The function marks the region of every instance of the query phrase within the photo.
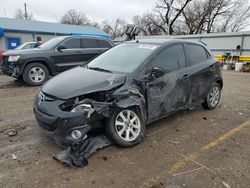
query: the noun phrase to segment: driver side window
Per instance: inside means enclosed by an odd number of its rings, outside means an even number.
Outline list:
[[[172,72],[174,71],[185,67],[185,58],[183,46],[182,44],[178,44],[168,47],[161,52],[154,58],[152,63],[151,65],[152,69],[154,67],[158,67],[165,70],[167,72]]]
[[[70,39],[64,42],[63,41],[63,45],[67,48],[65,49],[75,49],[80,48],[80,39],[76,38],[77,39]]]

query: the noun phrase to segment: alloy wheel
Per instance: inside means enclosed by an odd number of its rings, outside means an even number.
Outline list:
[[[45,76],[45,72],[42,68],[38,67],[32,67],[34,68],[30,69],[29,74],[30,81],[31,80],[36,83],[42,82],[44,80]]]
[[[217,105],[220,99],[220,90],[219,86],[215,85],[211,90],[209,93],[208,98],[208,100],[211,106],[214,107]]]
[[[136,139],[138,136],[140,132],[141,127],[141,123],[139,118],[137,114],[131,110],[123,110],[116,116],[115,123],[115,128],[116,132],[122,140],[127,141],[125,142],[130,142]]]

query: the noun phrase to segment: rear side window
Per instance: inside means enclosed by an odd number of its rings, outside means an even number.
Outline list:
[[[108,41],[102,40],[98,40],[98,44],[100,48],[110,48],[111,46],[111,45]]]
[[[71,49],[80,48],[80,39],[74,38],[76,39],[70,39],[64,42],[63,41],[63,45],[67,48],[65,49]]]
[[[167,71],[170,72],[180,69],[185,67],[185,58],[183,46],[180,44],[176,44],[178,45],[171,46],[166,49],[158,55],[156,57],[153,61],[152,67],[158,67],[162,68]]]
[[[97,40],[95,39],[81,39],[81,48],[98,48]]]
[[[21,49],[27,49],[34,48],[34,43],[31,43],[26,45]]]
[[[193,44],[186,44],[186,52],[189,57],[189,58],[191,65],[193,65],[205,62],[206,60],[207,62],[208,56],[208,52],[201,46]]]

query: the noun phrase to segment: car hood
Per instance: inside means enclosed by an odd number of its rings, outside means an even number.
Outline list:
[[[77,67],[70,70],[64,72],[54,77],[45,83],[42,87],[42,92],[53,96],[62,99],[70,99],[70,98],[82,95],[99,91],[106,91],[116,87],[125,83],[126,78],[126,74],[117,74],[98,71],[92,70],[85,68],[81,67]]]
[[[28,49],[14,50],[10,50],[3,53],[4,56],[17,55],[24,55],[31,54],[44,53],[45,51],[49,51],[48,50],[36,48],[32,48],[34,49]]]

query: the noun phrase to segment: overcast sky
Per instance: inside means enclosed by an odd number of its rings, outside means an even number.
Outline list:
[[[23,0],[1,0],[0,5],[0,17],[13,17],[16,9],[20,8],[24,8],[24,2],[28,3],[27,4],[27,10],[33,14],[35,20],[44,21],[55,22],[59,22],[61,17],[67,10],[71,9],[75,9],[83,13],[87,16],[95,21],[100,22],[104,20],[113,20],[116,18],[121,18],[127,20],[129,23],[134,15],[140,15],[146,12],[151,10],[154,6],[156,0]]]

